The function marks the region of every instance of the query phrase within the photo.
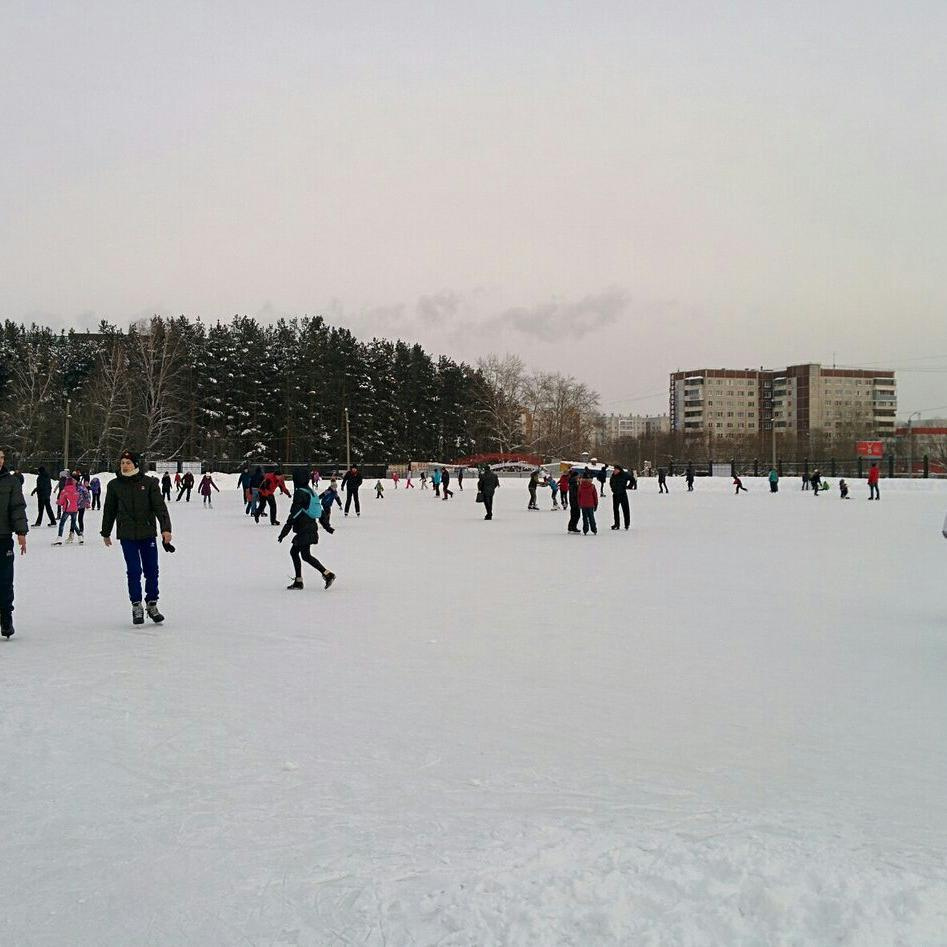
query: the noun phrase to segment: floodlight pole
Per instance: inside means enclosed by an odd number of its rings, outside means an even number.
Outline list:
[[[347,407],[344,410],[345,427],[346,435],[346,462],[347,468],[351,468],[350,440],[349,421],[349,411]]]

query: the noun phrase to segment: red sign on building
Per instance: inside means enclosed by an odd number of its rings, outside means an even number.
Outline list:
[[[856,443],[856,452],[858,456],[873,458],[882,458],[884,453],[883,442],[879,441],[860,441]]]

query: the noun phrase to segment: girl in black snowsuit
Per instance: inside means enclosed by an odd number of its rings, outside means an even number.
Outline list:
[[[311,554],[310,547],[318,543],[317,519],[322,506],[309,485],[310,480],[308,470],[303,467],[296,467],[293,476],[294,490],[293,499],[288,518],[278,537],[280,543],[292,529],[294,535],[290,551],[295,577],[287,590],[300,590],[304,587],[301,564],[303,560],[310,564],[321,574],[327,590],[335,580],[335,574],[325,568],[321,562]],[[315,508],[316,517],[311,516],[309,511]]]

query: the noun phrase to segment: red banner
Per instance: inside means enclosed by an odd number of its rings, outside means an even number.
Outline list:
[[[882,458],[884,453],[883,442],[879,441],[861,441],[856,443],[856,452],[858,456],[873,458]]]

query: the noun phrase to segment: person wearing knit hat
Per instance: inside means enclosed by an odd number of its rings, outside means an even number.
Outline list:
[[[128,587],[134,625],[143,624],[145,611],[154,623],[161,623],[165,619],[158,609],[158,558],[156,520],[160,526],[162,539],[166,551],[173,552],[170,516],[156,479],[145,475],[140,468],[140,456],[136,451],[126,450],[121,453],[118,474],[107,486],[102,518],[101,534],[107,547],[112,546],[111,533],[114,524],[126,563]],[[145,576],[145,607],[143,607],[141,578]]]

